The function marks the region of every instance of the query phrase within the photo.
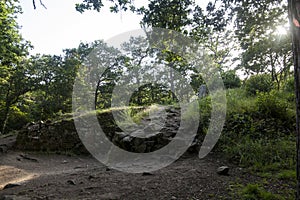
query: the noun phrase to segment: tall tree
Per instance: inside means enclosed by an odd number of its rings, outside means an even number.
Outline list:
[[[261,1],[253,0],[248,1],[242,0],[219,0],[224,8],[228,10],[227,15],[233,20],[234,24],[235,34],[238,39],[241,49],[241,68],[243,68],[246,74],[261,73],[271,73],[273,80],[277,82],[278,88],[281,81],[287,78],[287,76],[290,72],[291,62],[291,41],[289,35],[280,35],[276,34],[276,29],[281,26],[284,26],[287,22],[287,2],[280,0],[259,0]]]
[[[294,66],[295,85],[296,103],[296,127],[297,141],[296,148],[297,154],[296,161],[297,180],[296,195],[296,200],[300,200],[300,1],[298,0],[288,0],[288,6],[290,26],[292,31],[293,43]]]
[[[20,34],[18,29],[18,25],[16,21],[16,15],[22,11],[18,5],[18,1],[14,0],[9,0],[5,1],[1,0],[0,3],[0,105],[1,103],[0,112],[0,130],[3,134],[5,132],[10,110],[13,105],[19,100],[19,98],[32,88],[32,77],[30,76],[31,72],[30,68],[26,65],[25,58],[28,53],[28,48],[30,48],[30,44],[22,38]]]

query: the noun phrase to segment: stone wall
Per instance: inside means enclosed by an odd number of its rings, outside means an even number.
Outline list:
[[[110,112],[103,113],[98,115],[98,120],[107,137],[116,145],[125,150],[138,153],[151,152],[161,148],[168,144],[176,134],[180,124],[180,110],[172,108],[166,112],[162,113],[158,113],[150,118],[149,116],[144,118],[139,126],[135,127],[134,131],[125,133],[115,124],[112,113]],[[71,152],[77,154],[84,154],[88,153],[78,136],[73,119],[68,120],[64,120],[56,122],[47,121],[45,122],[31,123],[27,125],[20,132],[17,137],[16,147],[21,150],[53,152]],[[164,115],[165,122],[161,120],[163,113]]]

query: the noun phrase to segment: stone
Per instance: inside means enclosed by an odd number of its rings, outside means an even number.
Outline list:
[[[146,136],[146,134],[144,130],[140,129],[139,129],[135,131],[130,134],[130,136],[135,137],[141,138],[145,138]]]
[[[146,151],[147,147],[148,146],[144,143],[134,148],[135,150],[135,152],[140,153],[144,153]]]
[[[150,176],[155,174],[148,172],[144,172],[143,171],[142,176]]]
[[[230,174],[228,174],[229,172],[229,167],[227,166],[222,166],[217,169],[217,173],[220,175],[225,175],[225,176]]]
[[[21,157],[24,159],[34,162],[38,162],[38,160],[34,158],[32,158],[25,154],[20,154],[20,158]]]
[[[7,153],[8,151],[8,147],[5,145],[0,145],[0,153]]]
[[[5,189],[7,189],[16,187],[21,186],[21,184],[15,183],[10,183],[6,185],[2,188]]]
[[[135,147],[141,145],[144,141],[144,139],[138,137],[134,137],[136,138],[133,138],[133,144]]]
[[[76,185],[75,181],[73,180],[68,180],[67,183],[71,185]]]

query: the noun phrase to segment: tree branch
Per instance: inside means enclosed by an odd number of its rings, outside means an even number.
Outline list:
[[[35,10],[36,8],[35,0],[33,0],[33,6]]]
[[[39,0],[41,6],[42,6],[46,9],[48,8],[43,4],[42,0]],[[33,6],[35,10],[36,8],[36,4],[35,0],[33,0]]]
[[[48,8],[43,4],[42,0],[40,0],[40,5],[41,5],[46,9]]]

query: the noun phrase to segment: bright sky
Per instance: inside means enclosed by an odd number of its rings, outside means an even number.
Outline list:
[[[92,42],[101,39],[106,40],[121,33],[141,28],[140,27],[139,22],[141,21],[141,17],[131,13],[132,12],[114,13],[110,13],[109,9],[109,5],[104,7],[99,14],[97,11],[87,11],[81,14],[75,10],[75,4],[83,1],[81,0],[42,0],[42,1],[48,9],[45,9],[40,5],[39,0],[36,0],[37,9],[35,11],[31,0],[19,0],[23,11],[23,14],[18,17],[18,22],[21,27],[21,33],[25,39],[31,41],[34,47],[30,54],[40,53],[45,54],[62,54],[62,50],[68,48],[73,48],[78,46],[80,42]],[[139,6],[142,4],[146,5],[147,0],[139,0],[134,2]],[[195,0],[199,4],[203,4],[208,2],[208,0]]]
[[[81,14],[75,10],[75,6],[76,2],[80,2],[80,0],[43,0],[43,3],[46,5],[47,9],[45,9],[39,4],[39,0],[35,3],[38,9],[34,10],[32,0],[21,0],[21,3],[23,14],[18,17],[18,22],[21,27],[21,33],[25,39],[31,41],[34,47],[32,54],[38,53],[49,54],[61,54],[63,49],[77,47],[81,41],[86,42],[91,42],[95,40],[101,39],[105,40],[124,32],[140,28],[139,23],[141,17],[138,16],[129,12],[116,14],[114,13],[110,13],[108,7],[102,9],[100,13],[93,11],[88,11]]]

